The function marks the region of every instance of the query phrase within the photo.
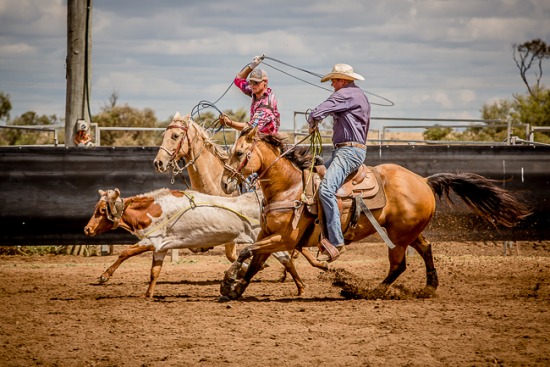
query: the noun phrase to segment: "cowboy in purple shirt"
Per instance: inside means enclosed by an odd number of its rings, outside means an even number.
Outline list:
[[[257,127],[261,133],[268,134],[277,134],[280,124],[280,114],[278,110],[277,101],[271,88],[268,87],[268,75],[264,70],[255,68],[263,61],[263,56],[256,56],[253,61],[237,74],[234,80],[234,84],[245,94],[252,97],[250,112],[251,117],[250,122],[242,122],[232,121],[227,115],[223,114],[220,117],[220,123],[225,126],[229,126],[241,131],[244,127],[249,126]],[[250,75],[248,81],[245,79]]]
[[[308,121],[310,133],[317,129],[318,123],[326,117],[332,115],[334,122],[332,139],[334,148],[331,159],[326,162],[327,169],[319,188],[319,196],[325,219],[325,226],[328,237],[321,240],[321,247],[325,249],[326,255],[318,259],[322,261],[334,261],[345,248],[345,242],[341,227],[339,209],[337,204],[336,193],[349,174],[358,169],[366,157],[366,140],[370,122],[370,105],[366,96],[360,88],[356,86],[354,80],[365,80],[362,76],[355,73],[352,67],[346,64],[335,64],[331,72],[322,78],[321,83],[331,79],[334,92],[331,96],[312,111],[308,117]]]

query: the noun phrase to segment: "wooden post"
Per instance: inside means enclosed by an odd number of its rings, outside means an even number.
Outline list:
[[[90,118],[88,111],[88,102],[91,85],[91,22],[92,0],[68,0],[67,7],[67,44],[66,77],[67,81],[66,94],[65,135],[65,146],[74,146],[75,127],[78,120],[85,120],[89,127]]]

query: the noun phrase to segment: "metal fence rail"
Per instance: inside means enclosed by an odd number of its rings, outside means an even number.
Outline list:
[[[369,138],[368,144],[404,143],[415,144],[492,145],[541,144],[534,141],[535,132],[550,132],[550,127],[533,127],[528,124],[512,125],[511,121],[494,119],[451,119],[429,118],[411,118],[371,117],[372,121],[419,122],[427,122],[433,124],[397,125],[383,125],[376,138]],[[507,127],[507,138],[504,142],[452,141],[426,140],[396,139],[387,139],[388,131],[392,130],[407,131],[414,129],[426,129],[436,127],[461,128],[483,128],[490,129]],[[92,123],[91,128],[93,132],[95,146],[101,146],[101,133],[108,131],[126,131],[163,132],[166,128],[138,127],[106,127],[100,126],[96,123]],[[19,126],[7,125],[0,125],[0,128],[11,129],[46,131],[54,132],[53,145],[58,146],[59,130],[64,130],[64,125]],[[307,129],[303,129],[304,121],[300,128],[297,117],[306,115],[306,112],[294,112],[292,130],[280,130],[280,132],[291,136],[295,144],[299,141],[301,137],[309,135]],[[523,140],[513,136],[513,128],[524,128],[527,139]],[[322,131],[322,137],[326,139],[330,138],[331,131]],[[238,130],[230,132],[238,136]],[[444,123],[444,125],[437,124]]]

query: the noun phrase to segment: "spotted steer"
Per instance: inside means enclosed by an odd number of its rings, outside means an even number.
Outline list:
[[[201,248],[206,242],[210,247],[233,242],[239,244],[253,244],[260,229],[258,200],[254,193],[249,193],[236,197],[224,197],[208,195],[193,191],[182,191],[163,189],[123,199],[118,189],[105,191],[99,189],[100,199],[95,207],[94,213],[84,229],[86,236],[94,236],[119,227],[131,233],[141,240],[135,245],[143,250],[154,250],[150,282],[145,297],[152,298],[166,252],[171,249],[192,248]],[[273,254],[293,276],[299,295],[303,290],[304,286],[297,275],[289,255],[286,251]]]

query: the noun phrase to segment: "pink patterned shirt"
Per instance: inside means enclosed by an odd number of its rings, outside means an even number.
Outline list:
[[[260,132],[266,134],[277,134],[280,126],[280,114],[278,110],[276,97],[270,87],[268,88],[262,97],[258,99],[252,92],[252,90],[247,80],[236,77],[234,80],[234,84],[245,94],[253,98],[250,109],[250,113],[251,119],[249,123],[251,126],[258,127]]]

